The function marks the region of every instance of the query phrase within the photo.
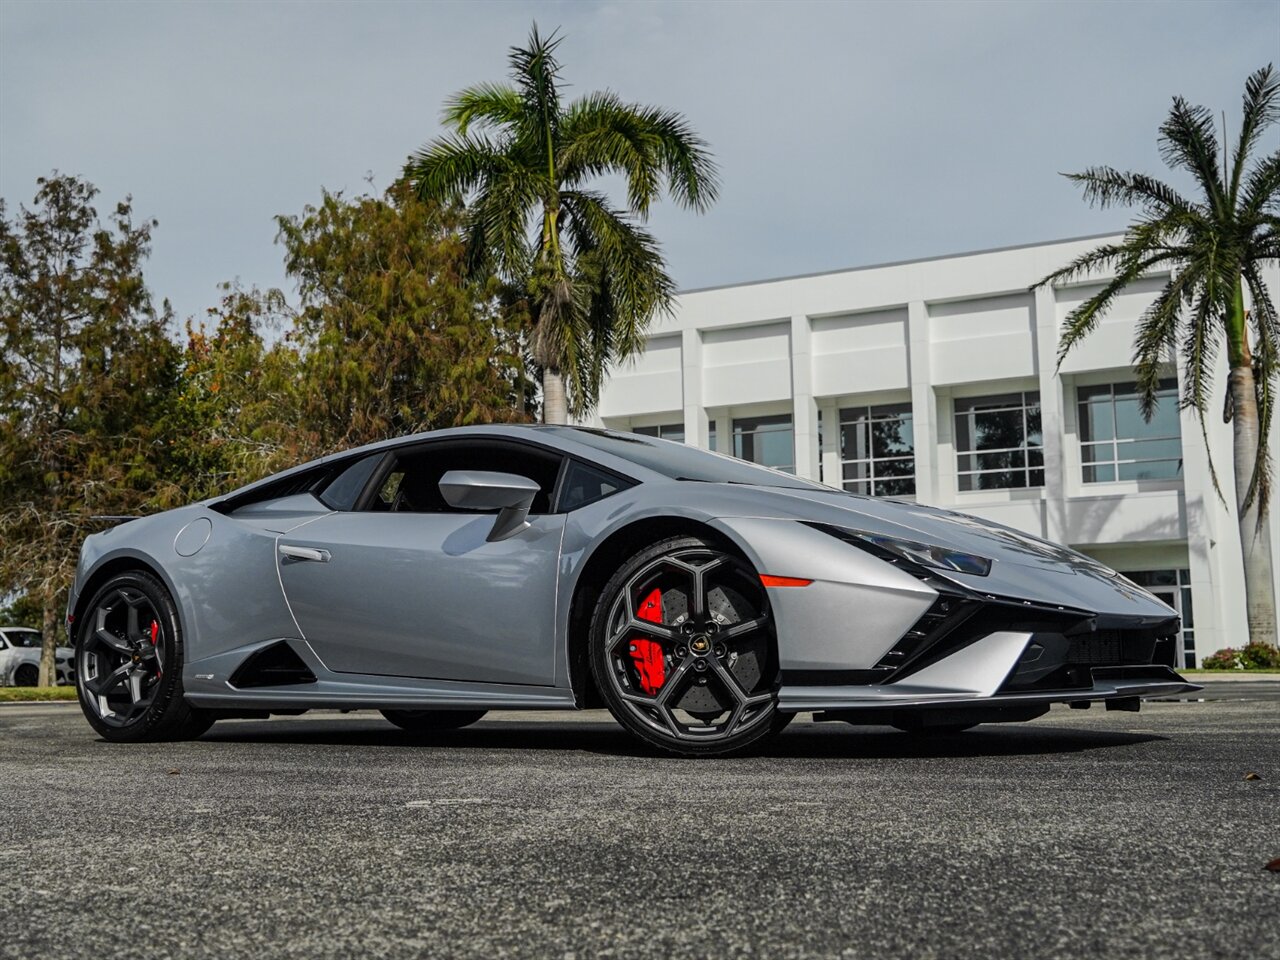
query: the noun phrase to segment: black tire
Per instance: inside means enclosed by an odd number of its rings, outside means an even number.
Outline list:
[[[192,740],[207,731],[216,717],[196,708],[186,702],[181,679],[186,650],[177,607],[161,581],[145,571],[128,571],[111,578],[94,593],[78,626],[75,647],[77,696],[88,723],[107,741],[129,743]],[[150,627],[142,626],[143,617],[150,617]]]
[[[14,686],[25,687],[33,687],[38,686],[39,678],[39,669],[35,664],[26,663],[18,666],[13,675],[13,682]]]
[[[478,721],[486,714],[486,710],[381,710],[382,715],[390,722],[400,728],[411,733],[419,734],[460,729]]]
[[[776,709],[779,678],[776,637],[767,594],[757,574],[741,556],[712,541],[690,536],[671,537],[638,552],[623,564],[605,586],[593,613],[589,642],[589,657],[596,685],[613,717],[630,733],[648,745],[670,754],[693,757],[724,756],[746,752],[777,734],[793,717]],[[643,622],[634,611],[644,612]]]

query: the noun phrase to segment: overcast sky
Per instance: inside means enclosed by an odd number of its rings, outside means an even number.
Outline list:
[[[507,47],[526,38],[531,21],[566,34],[560,53],[571,92],[610,87],[625,98],[682,110],[712,146],[724,175],[721,201],[702,218],[667,205],[652,216],[678,284],[690,288],[1108,231],[1124,224],[1124,213],[1090,211],[1058,173],[1097,163],[1160,171],[1154,135],[1174,93],[1223,111],[1236,131],[1243,80],[1254,68],[1280,58],[1280,2],[859,3],[629,2],[76,3],[0,1],[0,193],[11,206],[30,202],[37,177],[54,169],[84,176],[101,188],[100,211],[130,192],[138,214],[160,220],[147,279],[156,295],[170,297],[180,317],[203,316],[222,280],[269,286],[285,284],[272,217],[317,201],[322,187],[359,193],[368,174],[384,189],[412,150],[438,133],[441,100],[464,85],[505,75]]]

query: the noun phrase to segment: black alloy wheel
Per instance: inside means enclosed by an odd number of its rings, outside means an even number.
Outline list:
[[[778,668],[775,632],[767,595],[758,575],[742,557],[706,540],[679,536],[654,545],[629,559],[608,583],[596,607],[592,625],[590,658],[596,683],[612,714],[627,730],[649,744],[671,753],[692,756],[714,756],[742,752],[782,729],[792,717],[777,710]]]
[[[214,717],[189,705],[184,699],[181,678],[184,650],[177,608],[167,590],[155,577],[140,571],[131,571],[112,578],[95,593],[78,625],[75,657],[77,696],[90,725],[105,739],[118,742],[145,742],[195,738],[207,730]]]

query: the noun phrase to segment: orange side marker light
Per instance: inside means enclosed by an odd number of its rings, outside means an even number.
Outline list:
[[[779,576],[764,574],[760,574],[760,580],[765,587],[802,587],[810,585],[813,581],[809,579]]]

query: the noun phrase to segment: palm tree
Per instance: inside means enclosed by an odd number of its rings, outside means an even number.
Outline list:
[[[1104,271],[1113,277],[1065,318],[1058,351],[1059,366],[1070,350],[1093,331],[1116,298],[1128,286],[1154,271],[1169,271],[1169,280],[1138,323],[1133,356],[1144,416],[1151,417],[1163,364],[1180,353],[1183,370],[1182,407],[1195,409],[1207,444],[1205,425],[1215,358],[1225,343],[1229,368],[1223,417],[1233,428],[1235,497],[1241,541],[1250,641],[1277,644],[1276,613],[1268,520],[1270,481],[1269,435],[1279,368],[1280,321],[1261,272],[1265,263],[1280,260],[1280,150],[1253,160],[1251,154],[1280,115],[1280,79],[1270,64],[1250,75],[1245,85],[1241,134],[1230,159],[1216,136],[1211,112],[1177,97],[1159,132],[1160,155],[1170,169],[1191,174],[1200,195],[1193,202],[1154,177],[1099,166],[1067,177],[1082,186],[1086,200],[1103,208],[1120,204],[1143,210],[1119,243],[1102,244],[1042,280],[1037,286],[1076,279]]]
[[[535,24],[527,45],[510,50],[511,83],[483,83],[463,90],[445,104],[443,120],[452,132],[427,144],[411,158],[406,172],[422,198],[464,203],[469,268],[477,274],[496,273],[528,299],[533,323],[530,352],[543,373],[544,422],[566,423],[570,407],[580,414],[593,408],[608,365],[641,351],[648,322],[657,313],[670,311],[674,289],[655,238],[643,226],[651,205],[664,191],[682,205],[703,212],[717,197],[716,168],[704,143],[679,113],[624,102],[610,91],[589,93],[565,105],[561,99],[557,36],[541,37]],[[607,175],[620,175],[626,182],[627,203],[621,210],[589,183]]]

